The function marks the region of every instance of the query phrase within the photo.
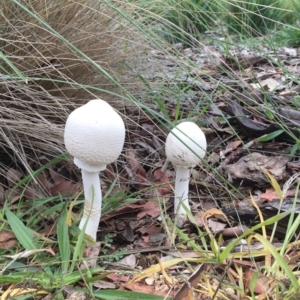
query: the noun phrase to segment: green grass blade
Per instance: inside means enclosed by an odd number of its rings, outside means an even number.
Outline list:
[[[0,59],[2,59],[21,79],[27,84],[28,82],[28,80],[14,64],[0,51]]]
[[[103,272],[104,268],[97,267],[95,268],[85,269],[83,270],[71,272],[70,273],[63,276],[63,285],[71,285],[75,284],[80,280],[82,280],[83,276],[88,282],[88,276],[90,275],[92,276],[97,274],[97,275],[101,272]]]
[[[6,216],[9,224],[16,237],[21,245],[27,250],[29,250],[40,249],[40,245],[37,243],[33,242],[34,236],[30,230],[23,223],[18,217],[9,210],[9,208],[6,208]]]
[[[176,226],[174,225],[176,232],[180,238],[184,241],[195,251],[197,251],[203,253],[205,255],[206,255],[205,252],[201,246],[200,246],[186,234],[180,229]]]
[[[257,139],[258,142],[265,142],[273,139],[278,136],[284,132],[284,130],[279,130],[272,132],[273,133],[266,134],[258,138]]]
[[[71,155],[67,152],[64,152],[53,159],[47,163],[37,170],[28,175],[18,182],[13,188],[8,196],[8,199],[12,193],[19,187],[27,183],[33,179],[42,172],[49,167],[56,164],[61,161],[69,157]]]
[[[151,294],[146,294],[137,292],[118,290],[103,290],[94,293],[94,296],[99,299],[106,300],[127,300],[125,299],[132,300],[162,300],[166,299],[167,300],[172,298],[166,298],[164,297]]]
[[[75,246],[73,256],[71,265],[70,269],[70,273],[72,273],[77,263],[82,260],[83,254],[83,249],[85,245],[85,230],[88,219],[87,220],[85,223],[78,236],[78,239]]]
[[[221,253],[219,258],[220,262],[221,262],[228,258],[229,255],[232,250],[239,241],[244,238],[250,234],[263,227],[264,226],[266,226],[271,225],[287,216],[292,212],[290,211],[288,212],[286,212],[282,213],[270,218],[267,220],[261,223],[260,223],[246,231],[240,236],[233,241],[228,245],[226,247]]]
[[[299,289],[299,285],[297,279],[292,270],[289,266],[285,261],[283,257],[279,254],[271,243],[262,236],[260,234],[256,234],[252,237],[260,241],[264,246],[272,255],[275,259],[278,264],[285,272],[287,276],[291,282],[291,284],[295,290],[298,290]]]
[[[60,252],[62,265],[61,264],[62,272],[63,273],[67,273],[69,265],[70,257],[71,253],[70,250],[69,229],[67,224],[66,223],[67,213],[67,209],[65,205],[64,207],[58,221],[57,228],[57,232],[58,244]]]

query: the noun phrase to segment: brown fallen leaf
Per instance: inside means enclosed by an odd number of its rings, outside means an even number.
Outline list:
[[[132,179],[139,183],[139,188],[142,189],[146,187],[144,186],[149,186],[150,183],[149,183],[145,169],[143,168],[141,164],[136,158],[135,154],[133,150],[130,150],[126,151],[126,159],[130,167],[131,175]]]
[[[161,168],[157,169],[153,172],[154,181],[155,185],[157,185],[161,186],[156,189],[157,191],[158,196],[163,196],[171,193],[172,191],[172,186],[170,182],[170,180],[162,170]]]
[[[240,146],[242,142],[239,140],[234,140],[236,141],[229,142],[226,146],[226,147],[225,151],[222,151],[220,156],[225,158],[225,155],[230,152],[231,152],[236,149]]]
[[[227,222],[229,225],[229,221],[226,215],[220,210],[216,208],[211,208],[205,211],[199,211],[194,215],[192,220],[190,221],[193,223],[197,226],[199,227],[203,227],[208,221],[211,217],[213,217],[224,222]]]
[[[158,226],[154,224],[153,224],[149,226],[143,226],[136,230],[139,232],[143,235],[145,234],[152,235],[159,233],[161,233],[162,229],[162,227],[160,226]]]
[[[189,278],[186,283],[184,283],[182,287],[180,289],[172,299],[173,300],[181,300],[185,298],[186,297],[188,297],[188,299],[194,299],[192,297],[193,292],[191,288],[196,287],[200,279],[205,268],[205,266],[204,264],[200,264],[194,272]]]
[[[264,170],[266,170],[278,181],[285,179],[287,175],[286,170],[286,165],[288,161],[288,157],[284,156],[266,156],[256,152],[254,152],[239,159],[236,163],[232,164],[226,166],[228,177],[230,181],[237,180],[241,181],[243,180],[249,182],[255,182],[260,185],[264,184],[269,183],[269,179],[267,177]]]
[[[67,194],[71,194],[80,190],[83,189],[82,184],[80,183],[75,183],[72,181],[65,178],[65,177],[51,169],[49,169],[49,173],[51,177],[51,179],[54,183],[49,188],[50,195],[53,196],[61,194],[63,195]]]
[[[116,285],[113,283],[106,281],[102,280],[98,280],[94,282],[93,281],[93,286],[98,289],[116,289]]]
[[[115,217],[118,216],[129,213],[135,212],[140,210],[146,205],[144,204],[128,204],[124,207],[121,207],[107,215],[103,216],[101,219],[101,221],[106,221]]]
[[[112,181],[114,181],[117,177],[118,176],[114,170],[111,164],[108,164],[106,170],[104,171],[106,176],[107,177]]]
[[[110,273],[112,274],[107,275],[107,278],[116,283],[122,283],[120,282],[124,283],[128,282],[129,278],[129,277],[125,275],[121,275],[114,273]]]
[[[164,297],[172,295],[172,291],[171,293],[171,295],[167,289],[167,291],[163,291],[156,289],[152,286],[146,284],[135,282],[137,283],[133,283],[125,287],[128,289],[132,291],[139,292],[147,294],[151,294]]]
[[[156,216],[157,218],[160,214],[159,206],[157,202],[149,201],[147,202],[146,202],[142,209],[141,209],[137,215],[137,219],[141,219],[142,218],[146,215],[148,215],[155,218]]]
[[[46,225],[43,229],[38,232],[41,235],[47,236],[54,235],[57,233],[57,220],[54,220],[56,221],[52,224]]]
[[[117,237],[120,242],[124,242],[128,243],[129,242],[133,242],[135,237],[134,234],[134,232],[132,228],[129,223],[125,222],[125,227],[123,231],[119,233],[117,233]]]
[[[257,294],[262,294],[266,292],[268,290],[269,286],[269,282],[266,276],[259,272],[259,270],[254,271],[250,269],[247,269],[244,273],[244,283],[246,288],[247,286],[248,290],[252,284],[255,283],[254,287],[253,292]],[[257,278],[254,278],[254,275],[257,275]],[[254,281],[254,282],[251,281],[255,280]]]
[[[0,249],[6,249],[6,250],[11,248],[16,245],[17,241],[17,240],[13,232],[8,231],[4,230],[0,231]]]
[[[146,187],[150,185],[150,183],[147,178],[147,174],[144,168],[140,168],[136,170],[136,172],[135,179],[137,183],[138,181],[140,189],[144,189]]]
[[[86,300],[86,293],[79,291],[75,291],[74,287],[66,285],[66,286],[63,287],[64,292],[68,295],[67,296],[65,299],[70,300]],[[50,300],[52,298],[51,296]]]
[[[119,259],[118,264],[123,265],[121,266],[126,266],[126,267],[134,269],[136,265],[136,256],[133,254],[129,254],[131,255],[126,256],[120,260]]]
[[[63,180],[65,181],[62,181],[58,184],[51,188],[50,187],[50,192],[51,196],[60,195],[60,194],[65,195],[73,194],[82,189],[82,187],[80,183],[75,184],[74,182],[67,180]]]
[[[17,183],[18,183],[23,176],[22,172],[13,168],[9,168],[6,173],[6,178],[8,183],[8,187],[12,187]]]
[[[270,189],[266,189],[266,192],[261,194],[260,197],[262,199],[268,201],[273,201],[271,200],[279,199],[279,196],[278,196],[276,191],[272,188],[268,188]],[[294,196],[296,191],[297,190],[288,190],[285,194],[286,198],[288,196]]]
[[[223,230],[226,226],[226,224],[224,223],[219,222],[211,219],[208,220],[208,225],[212,231],[214,233],[218,233],[223,231]]]
[[[84,255],[83,255],[85,259],[85,263],[83,263],[80,265],[80,269],[86,269],[93,268],[97,266],[97,261],[99,254],[101,246],[101,244],[102,243],[98,242],[92,245],[87,245],[84,251]]]

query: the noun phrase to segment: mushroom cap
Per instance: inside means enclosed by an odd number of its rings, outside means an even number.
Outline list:
[[[105,169],[107,164],[114,162],[120,155],[124,144],[125,136],[125,128],[123,120],[115,110],[106,102],[99,99],[90,101],[86,104],[74,110],[69,116],[65,126],[64,139],[65,145],[70,154],[74,157],[74,163],[80,168],[90,172],[97,172]]]
[[[198,164],[205,155],[206,150],[207,146],[206,138],[203,132],[195,123],[191,122],[183,122],[174,127],[168,135],[166,140],[166,144],[165,148],[167,158],[176,166],[180,167],[187,168],[193,167]],[[198,155],[196,155],[189,149],[191,149]]]

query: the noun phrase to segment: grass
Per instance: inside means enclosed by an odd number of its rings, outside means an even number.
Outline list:
[[[229,29],[234,32],[244,35],[259,35],[264,34],[277,27],[284,24],[295,24],[296,20],[295,10],[294,6],[296,2],[290,1],[229,1],[229,12],[230,12],[227,16],[227,21],[229,25]]]
[[[181,119],[194,120],[207,130],[209,141],[208,157],[225,149],[229,142],[240,140],[243,146],[251,140],[233,123],[243,116],[231,116],[218,108],[211,116],[210,111],[230,99],[240,102],[248,115],[254,114],[257,120],[276,124],[276,130],[259,136],[258,143],[262,147],[283,133],[287,135],[291,162],[298,160],[299,136],[287,123],[289,118],[283,115],[270,90],[260,89],[260,103],[253,94],[252,84],[262,84],[255,65],[249,65],[240,59],[241,49],[258,54],[284,74],[292,88],[299,83],[297,76],[280,58],[280,46],[297,45],[299,30],[292,16],[290,25],[282,25],[294,9],[281,2],[275,2],[281,6],[265,9],[270,4],[250,1],[217,3],[197,1],[154,1],[150,3],[131,1],[55,1],[49,6],[42,5],[40,1],[22,2],[15,0],[6,3],[0,16],[1,32],[1,127],[0,141],[4,151],[1,178],[6,193],[0,210],[1,226],[0,237],[14,245],[0,250],[2,299],[8,299],[8,294],[17,299],[41,298],[47,294],[58,299],[64,299],[70,284],[75,290],[71,292],[86,293],[96,299],[171,299],[172,295],[157,296],[145,291],[144,279],[153,278],[160,288],[166,285],[171,292],[182,286],[182,293],[192,299],[192,286],[195,293],[221,299],[254,298],[258,295],[262,277],[268,278],[265,297],[272,299],[290,299],[299,291],[297,259],[299,243],[296,237],[300,217],[295,214],[298,186],[291,211],[279,213],[268,219],[256,206],[259,223],[251,226],[244,232],[230,241],[208,227],[208,216],[203,227],[197,225],[188,229],[177,229],[166,211],[171,202],[166,196],[157,196],[158,188],[165,183],[153,176],[157,165],[165,161],[163,151],[166,134]],[[119,161],[104,174],[103,221],[99,233],[103,245],[101,254],[86,258],[84,245],[90,242],[77,228],[83,200],[80,189],[75,188],[80,175],[65,152],[62,140],[63,125],[69,112],[89,99],[100,96],[114,105],[126,120],[127,134],[125,150]],[[110,217],[118,209],[127,209],[134,205],[145,205],[147,198],[159,202],[162,221],[161,226],[169,241],[169,248],[182,255],[188,250],[193,251],[195,258],[172,258],[166,261],[151,260],[143,265],[143,250],[115,249],[122,236],[126,245],[133,244],[125,233],[132,227],[125,226],[111,239],[110,232],[101,232],[102,228],[111,229]],[[222,216],[220,200],[239,201],[247,196],[255,208],[255,202],[243,188],[228,181],[217,164],[208,159],[195,173],[191,198],[197,209],[205,196],[217,204],[213,214]],[[108,279],[111,274],[127,275],[130,282],[120,284],[130,289],[130,284],[140,283],[138,290],[97,290],[93,287],[99,280]],[[289,222],[281,245],[277,246],[267,233],[269,227],[287,218]],[[206,54],[198,59],[190,59],[173,45],[172,41],[183,41],[186,47],[195,45]],[[139,259],[142,271],[111,264],[132,253]],[[130,164],[128,152],[134,152],[141,167],[134,169]],[[7,179],[11,169],[23,172],[11,185]],[[150,49],[161,52],[162,60],[156,60],[147,54]],[[280,194],[281,183],[270,177],[270,185]],[[133,172],[142,169],[148,174],[147,181]],[[241,240],[248,245],[247,251],[236,247]],[[262,246],[261,250],[251,249],[254,241]],[[204,269],[198,274],[195,267],[202,263]],[[159,250],[159,257],[168,254],[166,250]],[[202,176],[213,177],[212,181],[205,182]],[[169,66],[176,61],[176,72]],[[191,275],[195,271],[195,277],[186,276],[182,270]],[[94,257],[98,264],[89,265]],[[157,253],[159,247],[155,246],[152,252]],[[170,56],[170,63],[163,63]],[[255,149],[246,148],[251,154]],[[213,136],[209,128],[215,128]],[[198,71],[191,77],[191,71]],[[241,279],[248,276],[248,282]]]

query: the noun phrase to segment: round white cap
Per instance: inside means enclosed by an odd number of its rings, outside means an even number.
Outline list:
[[[205,155],[206,150],[207,146],[206,138],[203,132],[195,123],[191,122],[183,122],[174,127],[171,132],[167,136],[165,149],[167,158],[176,166],[189,168],[194,166],[198,164]],[[198,155],[196,155],[189,149],[191,149]]]
[[[111,163],[117,160],[123,148],[125,137],[125,128],[123,120],[115,110],[106,102],[99,99],[90,101],[86,104],[74,110],[69,116],[66,123],[64,135],[64,139],[65,145],[70,154],[74,157],[74,163],[80,168],[90,172],[96,172],[105,169],[107,164]]]

